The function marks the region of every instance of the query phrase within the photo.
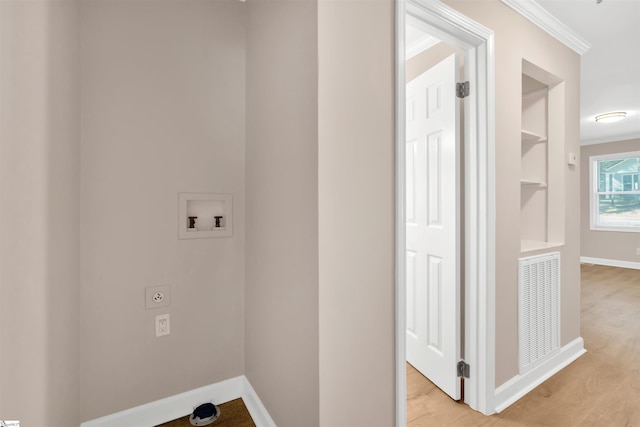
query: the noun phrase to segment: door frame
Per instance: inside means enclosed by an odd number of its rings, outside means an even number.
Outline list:
[[[471,90],[465,101],[464,175],[465,197],[464,219],[465,227],[464,267],[465,273],[465,360],[470,366],[471,377],[465,380],[465,401],[470,407],[487,415],[494,413],[495,381],[495,132],[494,43],[493,32],[438,0],[397,0],[396,6],[396,230],[396,426],[406,427],[406,294],[405,179],[406,175],[405,154],[405,18],[407,13],[418,20],[430,34],[465,51],[464,79],[470,82]]]

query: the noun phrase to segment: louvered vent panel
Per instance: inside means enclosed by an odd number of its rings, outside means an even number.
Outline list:
[[[519,259],[519,366],[521,374],[529,370],[560,349],[560,252],[545,255]]]

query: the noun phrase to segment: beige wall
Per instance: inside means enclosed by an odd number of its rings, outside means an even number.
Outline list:
[[[86,420],[246,373],[279,426],[388,426],[394,423],[394,1],[330,1],[129,1],[83,1],[81,39],[76,3],[2,2],[2,195],[1,346],[12,344],[25,351],[1,355],[0,407],[23,412],[35,401],[48,402],[22,417],[26,425],[75,425],[79,417]],[[519,191],[520,159],[520,68],[523,57],[566,80],[566,151],[578,152],[579,57],[498,1],[446,1],[495,32],[497,191],[496,386],[517,374],[517,259],[520,255]],[[235,235],[231,239],[177,240],[177,193],[181,191],[234,193]],[[566,169],[566,244],[562,249],[562,344],[579,336],[579,170]],[[173,301],[169,310],[144,310],[144,287],[171,283]],[[154,315],[170,312],[173,334],[158,340],[153,336]],[[78,144],[78,40],[82,39],[82,152]],[[18,383],[30,392],[28,399],[7,392],[6,385]],[[10,67],[6,64],[7,46],[23,55]],[[78,305],[81,309],[80,355],[78,359]],[[79,258],[81,266],[81,302],[77,301]],[[204,337],[197,352],[191,351],[194,339]],[[245,264],[245,170],[247,211]],[[20,117],[11,121],[4,115],[9,110]],[[28,142],[6,145],[7,138]],[[6,31],[17,36],[7,44]],[[77,253],[82,230],[82,257]],[[82,395],[77,406],[78,377]]]
[[[319,83],[319,224],[320,390],[320,425],[328,427],[391,426],[395,421],[395,359],[394,230],[395,226],[394,173],[395,151],[394,104],[394,2],[390,0],[360,1],[342,1],[320,0],[318,9]]]
[[[317,49],[317,1],[254,0],[248,3],[247,76],[247,122],[246,181],[247,185],[246,304],[246,375],[263,401],[277,425],[283,427],[311,426],[318,425],[318,224]]]
[[[518,374],[517,287],[517,259],[520,255],[520,152],[521,68],[523,58],[565,80],[565,153],[579,153],[579,103],[580,57],[498,0],[489,1],[447,0],[450,5],[493,31],[495,35],[496,157],[496,387]],[[564,162],[565,189],[565,244],[560,248],[562,269],[561,278],[561,344],[565,345],[580,336],[580,285],[579,266],[580,244],[579,211],[580,207],[579,184],[580,175],[578,169],[568,167]]]
[[[395,413],[394,378],[394,196],[393,1],[341,2],[324,1],[316,2],[250,2],[248,50],[247,221],[246,373],[279,426],[385,426],[393,424]]]
[[[581,146],[580,167],[582,176],[581,183],[581,256],[610,260],[640,263],[640,257],[636,253],[637,248],[640,248],[640,233],[596,231],[590,230],[590,215],[589,160],[590,156],[636,151],[640,151],[640,139],[627,140],[586,146]]]
[[[65,427],[78,425],[79,297],[79,176],[80,162],[79,123],[79,3],[75,1],[5,1],[0,2],[0,312],[0,419],[19,419],[24,427]]]
[[[456,54],[460,70],[460,75],[463,76],[464,59],[465,53],[464,51],[460,49],[443,42],[439,42],[439,43],[407,60],[406,63],[406,82],[410,82],[429,69],[451,55]]]
[[[88,420],[236,376],[244,372],[244,274],[245,4],[236,0],[175,2],[171,0],[135,1],[95,0],[82,3],[82,229],[81,419]],[[234,237],[228,238],[178,240],[178,192],[232,193],[234,200]],[[145,310],[145,287],[171,284],[171,305],[166,309]],[[171,315],[171,336],[154,338],[154,317],[165,312]]]

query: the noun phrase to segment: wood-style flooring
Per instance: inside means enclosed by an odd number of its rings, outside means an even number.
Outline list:
[[[242,399],[240,398],[223,404],[218,405],[220,412],[220,417],[210,426],[215,427],[256,427]],[[183,417],[163,424],[155,427],[192,427],[187,414]]]
[[[587,353],[499,414],[485,416],[449,398],[411,366],[407,364],[407,415],[409,427],[436,426],[546,426],[571,427],[575,426],[620,427],[640,426],[640,270],[636,270],[592,265],[582,265],[581,318],[581,331]]]

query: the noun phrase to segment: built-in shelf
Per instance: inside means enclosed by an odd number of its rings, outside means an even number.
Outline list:
[[[563,243],[555,242],[550,242],[531,240],[521,240],[521,252],[525,252],[555,248],[563,246]]]
[[[521,252],[546,250],[563,245],[564,239],[564,144],[564,86],[560,84],[562,80],[549,72],[523,59],[522,66],[520,141],[520,230]]]
[[[534,180],[526,179],[521,179],[520,181],[522,186],[529,186],[533,187],[546,188],[547,184],[546,183]]]
[[[540,143],[545,142],[547,141],[547,137],[536,133],[534,132],[522,129],[521,132],[521,140],[522,142],[531,143]]]

